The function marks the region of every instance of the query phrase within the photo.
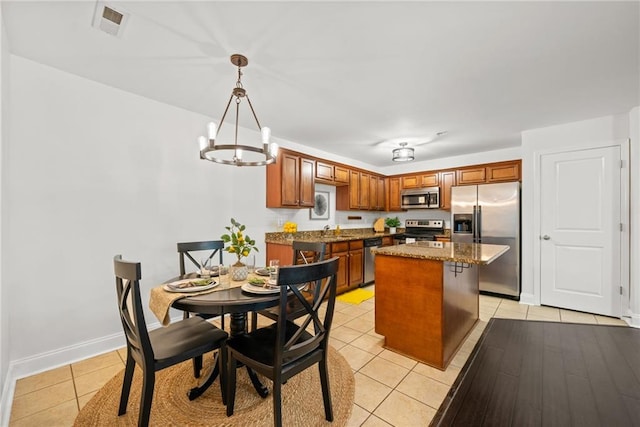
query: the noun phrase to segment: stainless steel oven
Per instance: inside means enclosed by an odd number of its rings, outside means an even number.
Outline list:
[[[429,219],[425,220],[409,219],[405,223],[404,242],[425,241],[435,241],[437,235],[442,235],[444,232],[444,221],[442,220]]]

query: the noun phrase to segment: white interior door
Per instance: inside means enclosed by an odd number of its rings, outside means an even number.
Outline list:
[[[615,146],[550,154],[541,156],[541,261],[541,304],[612,316],[621,316],[619,291],[621,284],[620,244],[621,240],[620,224],[621,220],[620,202],[621,194],[620,147]]]

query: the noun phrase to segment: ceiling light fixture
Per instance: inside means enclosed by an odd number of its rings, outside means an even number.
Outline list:
[[[393,156],[392,159],[393,161],[402,162],[414,161],[414,149],[409,147],[405,147],[409,144],[405,142],[400,143],[400,148],[397,148],[392,151]]]
[[[242,85],[241,79],[242,73],[241,68],[248,64],[248,60],[245,56],[238,54],[233,54],[230,58],[232,64],[238,66],[238,80],[225,109],[219,126],[212,122],[208,123],[208,140],[203,136],[199,136],[200,152],[200,158],[218,163],[239,166],[261,166],[270,164],[276,161],[278,147],[276,143],[270,143],[270,128],[261,126],[246,91]],[[248,145],[238,144],[238,121],[240,104],[243,98],[246,98],[252,114],[261,133],[262,139],[262,147]],[[216,138],[222,126],[230,106],[235,97],[236,106],[235,129],[235,138],[233,144],[216,144]],[[259,156],[251,154],[258,152]],[[256,159],[246,157],[247,155]]]

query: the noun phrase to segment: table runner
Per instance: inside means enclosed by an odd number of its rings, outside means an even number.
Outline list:
[[[173,303],[177,300],[182,298],[201,295],[223,290],[239,287],[248,282],[250,279],[255,278],[268,280],[268,278],[249,273],[247,280],[241,281],[232,281],[229,277],[225,277],[225,283],[208,290],[200,292],[184,293],[170,292],[163,289],[164,284],[158,286],[151,289],[149,305],[150,309],[160,321],[163,326],[170,325],[170,320],[169,311]]]

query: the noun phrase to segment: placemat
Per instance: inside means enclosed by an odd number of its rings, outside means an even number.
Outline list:
[[[163,289],[164,284],[158,286],[151,289],[149,305],[150,309],[160,321],[163,326],[166,326],[170,324],[170,319],[169,312],[172,305],[175,301],[182,298],[206,294],[222,290],[239,287],[248,282],[252,278],[264,279],[266,278],[253,274],[249,274],[247,280],[243,281],[231,281],[229,278],[225,277],[224,281],[225,283],[208,290],[200,292],[186,293],[169,292]]]

